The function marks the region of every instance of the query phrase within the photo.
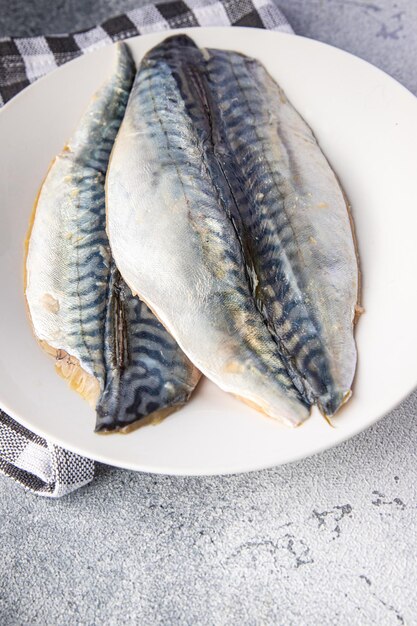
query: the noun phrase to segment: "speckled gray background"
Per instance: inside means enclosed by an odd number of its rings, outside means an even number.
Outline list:
[[[265,625],[300,626],[417,624],[417,392],[376,426],[335,449],[296,464],[248,475],[218,478],[179,478],[145,475],[101,466],[94,484],[60,501],[47,501],[28,494],[6,479],[0,479],[0,626],[119,625]],[[374,0],[283,0],[278,2],[297,32],[349,50],[384,69],[417,94],[417,0]],[[26,35],[80,29],[140,3],[136,0],[45,0],[19,1],[0,0],[0,35]]]

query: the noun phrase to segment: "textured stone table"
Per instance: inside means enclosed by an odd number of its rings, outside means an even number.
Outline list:
[[[95,483],[61,501],[49,501],[31,496],[6,479],[0,479],[0,624],[5,626],[126,624],[201,625],[380,625],[417,624],[417,423],[417,394],[413,395],[390,415],[363,434],[333,450],[292,465],[248,475],[219,478],[174,478],[139,474],[101,466]],[[285,10],[297,32],[352,51],[389,72],[417,94],[417,3],[413,0],[372,0],[283,0],[278,3]],[[79,29],[124,9],[139,5],[137,0],[37,0],[32,2],[0,0],[0,33],[25,35]]]

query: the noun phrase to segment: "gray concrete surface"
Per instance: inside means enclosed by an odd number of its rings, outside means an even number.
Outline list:
[[[0,479],[0,624],[5,626],[126,624],[155,625],[268,625],[297,626],[417,624],[417,422],[417,392],[390,415],[364,433],[333,450],[292,465],[248,475],[217,478],[156,477],[101,466],[95,483],[63,500],[52,502],[31,496],[6,479]],[[373,0],[283,0],[278,3],[287,14],[297,32],[349,50],[383,68],[417,94],[417,3],[413,0]],[[85,27],[124,9],[139,5],[137,0],[14,1],[0,0],[0,34],[26,35]]]

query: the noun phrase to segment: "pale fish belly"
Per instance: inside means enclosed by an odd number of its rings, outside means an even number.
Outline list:
[[[35,334],[45,348],[56,356],[58,370],[97,410],[96,431],[128,430],[151,420],[157,420],[186,401],[198,379],[199,374],[144,304],[134,297],[118,275],[113,262],[106,232],[105,191],[104,184],[111,150],[123,117],[135,73],[135,67],[127,47],[123,43],[117,47],[115,70],[93,99],[68,144],[52,165],[39,194],[28,243],[26,271],[26,297]]]
[[[246,250],[233,217],[236,201],[221,165],[214,151],[217,130],[213,125],[211,97],[199,52],[187,37],[175,37],[156,47],[144,59],[135,80],[124,120],[116,141],[107,177],[107,207],[108,233],[116,265],[129,286],[148,304],[196,366],[217,384],[272,417],[297,426],[309,416],[309,403],[294,386],[276,342],[254,298]]]

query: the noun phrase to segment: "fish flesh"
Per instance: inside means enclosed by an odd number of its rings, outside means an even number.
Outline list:
[[[158,421],[184,404],[197,384],[200,374],[144,302],[134,296],[123,280],[113,260],[106,232],[105,191],[105,177],[112,148],[124,114],[136,69],[126,44],[117,44],[115,68],[110,77],[95,95],[68,144],[53,162],[39,193],[27,242],[25,290],[31,320],[35,334],[43,347],[55,357],[57,370],[96,410],[96,432],[128,431],[146,423]]]
[[[310,403],[295,387],[274,337],[258,307],[253,291],[256,278],[251,276],[252,269],[233,214],[236,200],[214,149],[214,136],[211,95],[204,76],[204,56],[210,53],[199,51],[188,37],[177,36],[156,47],[144,58],[135,80],[124,119],[115,143],[106,180],[107,228],[115,262],[127,284],[145,301],[197,367],[223,389],[237,396],[272,417],[293,425],[301,424],[309,415]]]

